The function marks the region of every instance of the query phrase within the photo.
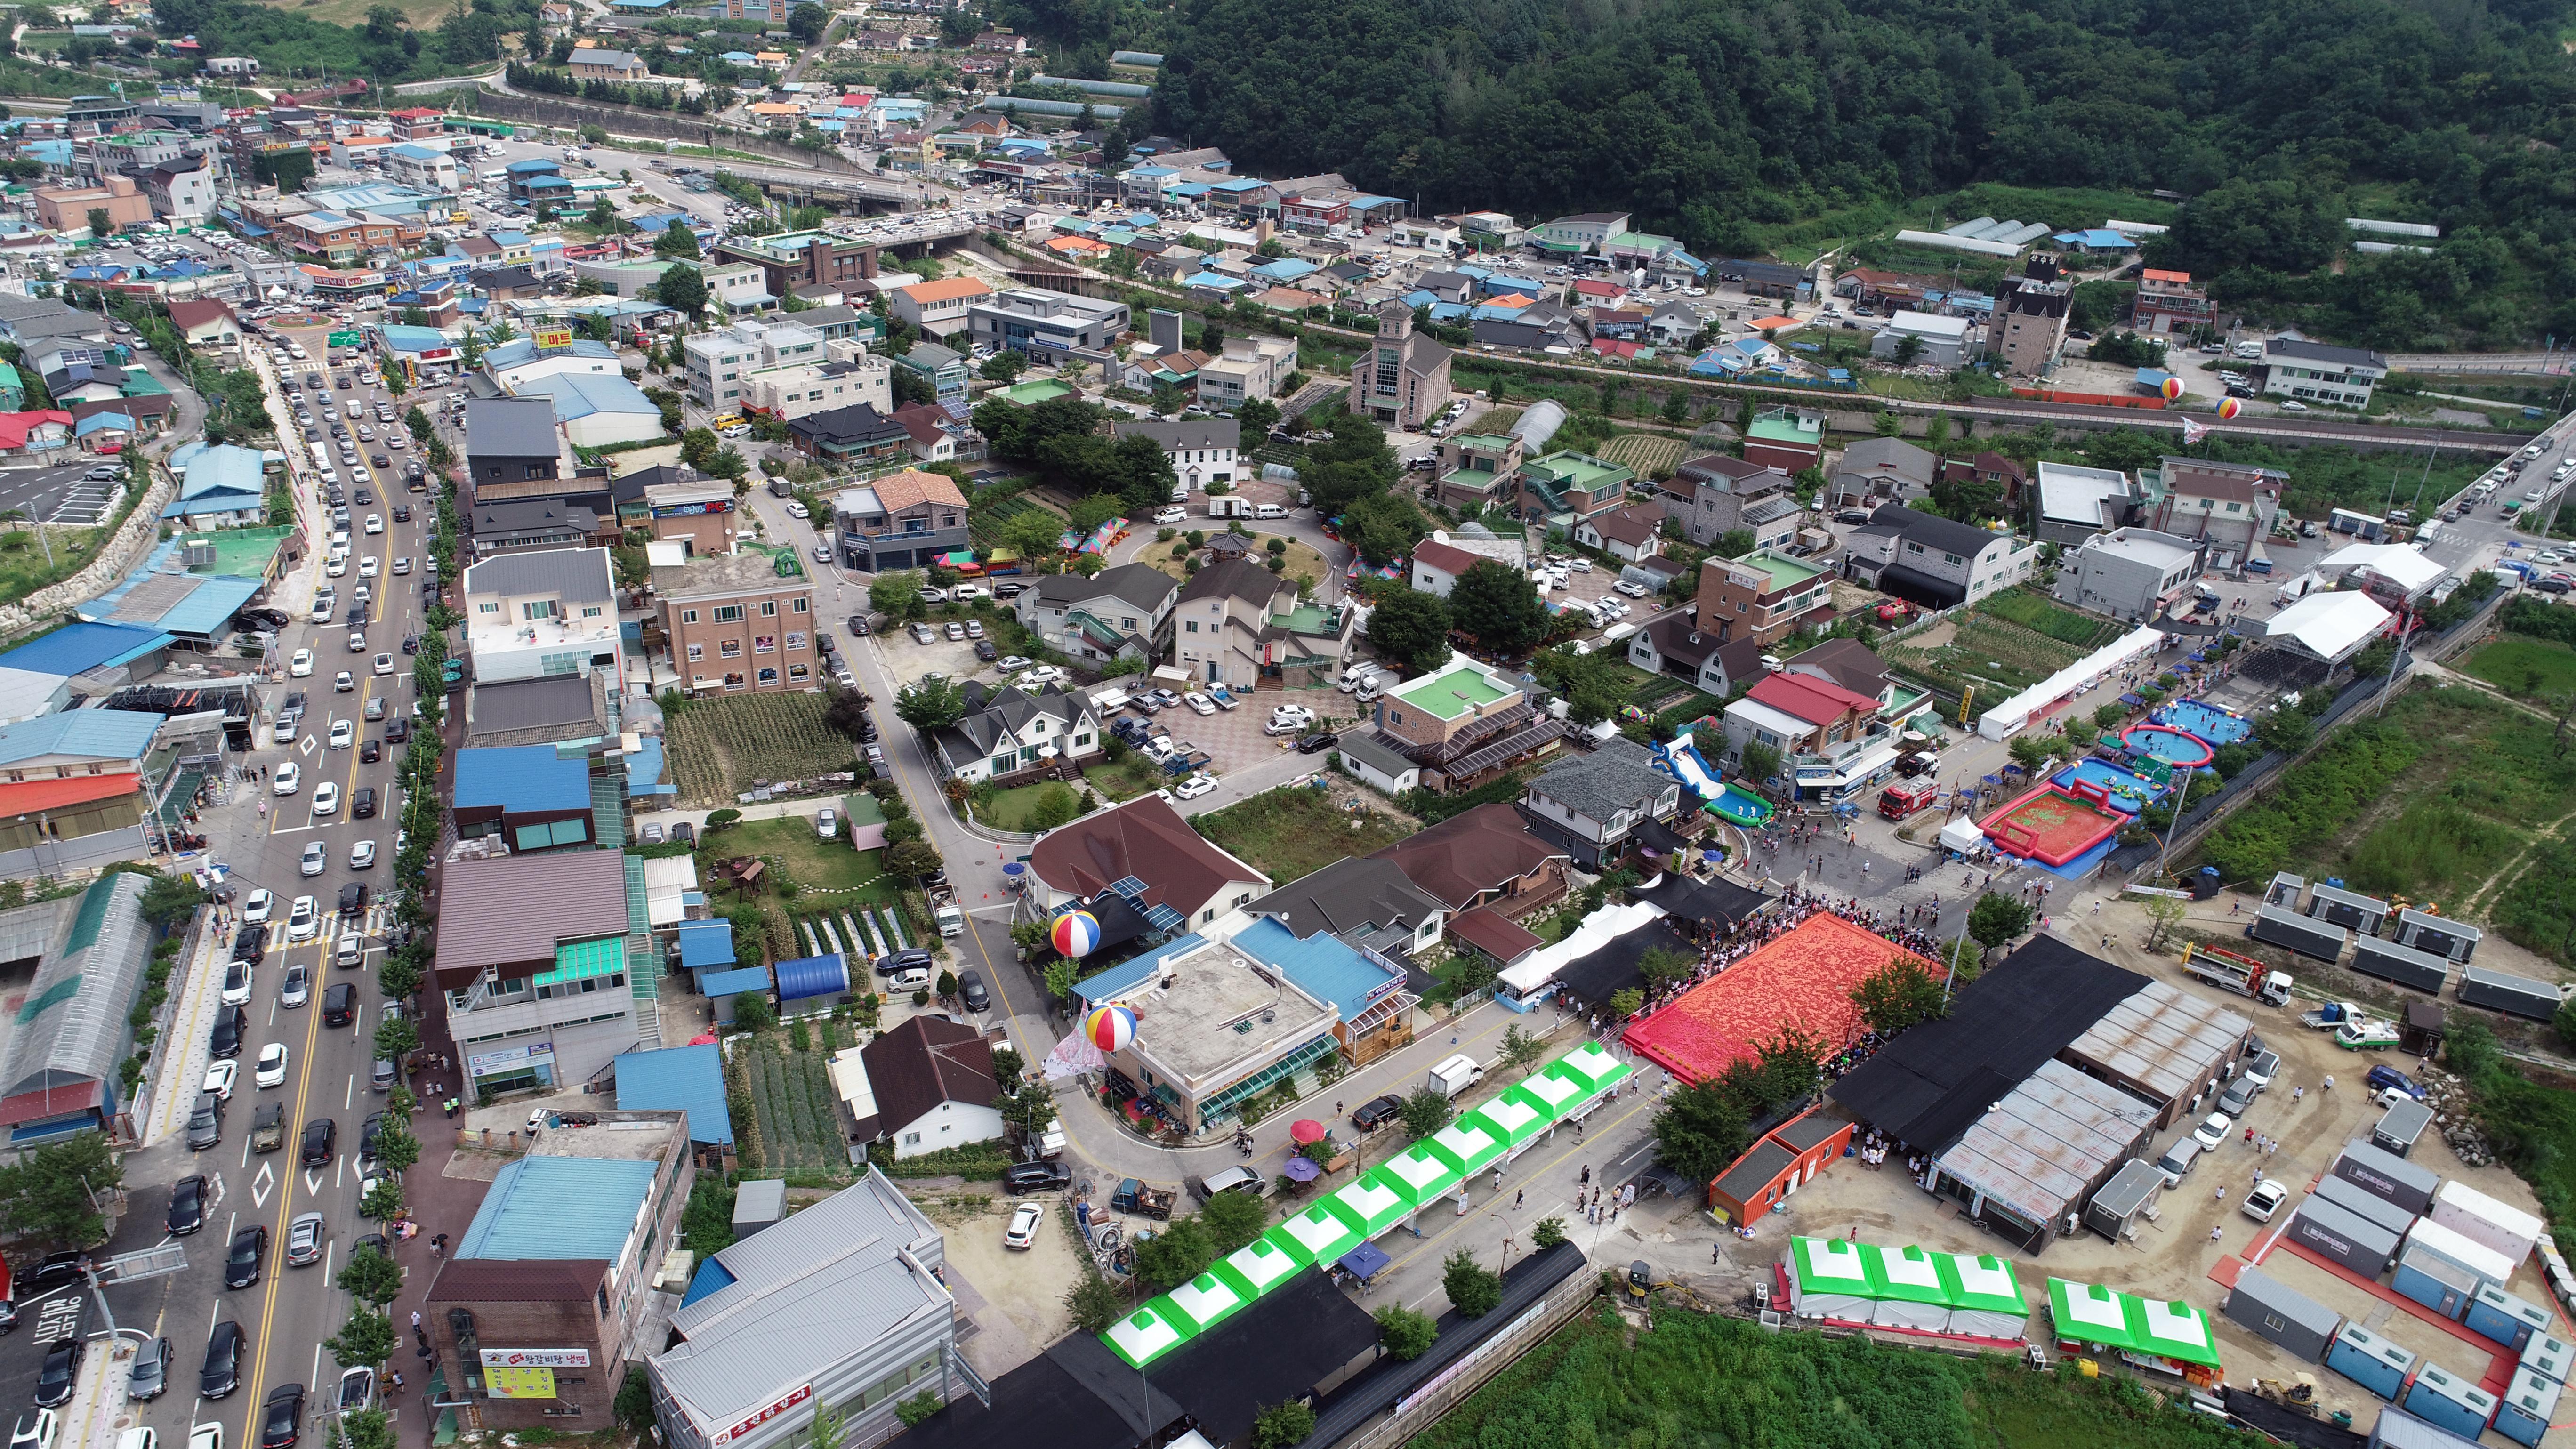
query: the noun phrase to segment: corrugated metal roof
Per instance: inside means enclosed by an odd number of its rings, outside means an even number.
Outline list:
[[[0,1058],[0,1097],[112,1079],[129,1030],[127,1016],[140,992],[148,948],[148,931],[141,919],[140,903],[148,882],[140,875],[123,871],[107,874],[84,891],[76,906],[59,900],[0,914],[0,950],[9,961],[43,954]],[[54,944],[55,931],[63,931],[62,943]]]
[[[623,853],[597,850],[453,861],[445,868],[442,909],[438,926],[436,969],[451,978],[466,978],[488,966],[552,959],[558,942],[625,933],[630,929]]]
[[[730,964],[737,960],[733,947],[732,927],[729,921],[719,920],[683,922],[677,929],[681,965],[685,970]]]
[[[44,716],[0,728],[0,767],[59,754],[110,760],[139,760],[145,755],[164,718],[158,714],[118,710],[74,710]]]
[[[726,1100],[719,1047],[709,1044],[623,1053],[615,1059],[617,1101],[621,1110],[681,1110],[687,1115],[692,1141],[731,1144],[735,1139]]]
[[[469,748],[456,752],[453,805],[460,808],[497,808],[530,813],[586,809],[590,803],[587,760],[582,756],[564,757],[551,745]]]
[[[454,1254],[459,1259],[620,1259],[639,1212],[651,1189],[658,1165],[651,1161],[540,1156],[521,1159],[501,1167]]]

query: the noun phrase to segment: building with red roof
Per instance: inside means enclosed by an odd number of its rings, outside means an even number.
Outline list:
[[[1741,765],[1746,751],[1757,744],[1779,754],[1781,774],[1800,802],[1839,803],[1877,783],[1891,771],[1899,755],[1897,730],[1881,714],[1881,699],[1857,692],[1818,675],[1801,672],[1774,672],[1761,678],[1745,696],[1728,705],[1723,716],[1728,764]]]

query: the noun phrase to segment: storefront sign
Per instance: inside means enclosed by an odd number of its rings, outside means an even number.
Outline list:
[[[728,1429],[714,1434],[710,1440],[713,1445],[723,1445],[811,1400],[814,1386],[809,1382],[800,1386]]]
[[[469,1054],[469,1067],[474,1076],[486,1076],[540,1063],[551,1064],[553,1052],[550,1041],[507,1048],[490,1052]]]
[[[488,1369],[536,1367],[553,1368],[588,1368],[591,1364],[590,1352],[585,1349],[487,1349],[480,1349],[481,1362]]]
[[[569,347],[574,339],[573,330],[568,326],[550,324],[533,329],[534,346],[541,351]]]
[[[518,1368],[486,1368],[485,1382],[488,1393],[494,1398],[509,1400],[553,1399],[558,1398],[553,1369],[541,1367],[522,1367]]]

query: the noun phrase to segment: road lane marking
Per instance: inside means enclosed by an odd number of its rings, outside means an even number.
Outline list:
[[[244,1406],[243,1437],[246,1443],[256,1434],[261,1401],[266,1389],[265,1374],[275,1326],[274,1308],[282,1272],[269,1272],[261,1310],[249,1392]],[[310,1014],[302,1067],[293,1101],[295,1110],[287,1116],[299,1152],[306,1107],[310,1099],[310,1081],[322,1014],[317,1010]],[[292,1174],[282,1174],[276,1234],[282,1238],[284,1225],[290,1220],[295,1183]]]

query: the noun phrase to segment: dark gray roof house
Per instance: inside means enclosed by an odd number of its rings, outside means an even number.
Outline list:
[[[1905,501],[1927,495],[1938,473],[1938,456],[1921,447],[1893,438],[1869,438],[1853,444],[1834,465],[1828,474],[1828,497],[1835,506]]]
[[[1301,940],[1328,933],[1345,943],[1399,960],[1439,939],[1447,907],[1417,886],[1389,860],[1345,857],[1246,905],[1250,914],[1278,918]]]
[[[1578,862],[1589,868],[1619,856],[1633,836],[1661,848],[1672,832],[1649,830],[1650,823],[1668,821],[1680,805],[1679,780],[1656,770],[1646,748],[1615,736],[1593,753],[1560,757],[1529,784],[1523,803],[1533,814],[1562,833]]]
[[[517,502],[482,504],[472,510],[472,533],[475,549],[481,554],[518,549],[585,545],[600,531],[598,516],[591,508],[569,505],[553,498]]]
[[[1221,450],[1231,452],[1239,448],[1240,426],[1236,419],[1211,417],[1197,419],[1153,420],[1118,419],[1113,422],[1114,436],[1121,439],[1132,436],[1143,436],[1152,439],[1167,454],[1189,451]]]
[[[991,691],[979,680],[964,685],[966,711],[957,724],[939,732],[933,739],[943,766],[954,777],[977,779],[992,778],[1038,767],[1048,747],[1077,758],[1101,752],[1099,724],[1087,696],[1066,693],[1052,685],[1035,695],[1007,686]]]
[[[1481,346],[1532,350],[1543,349],[1560,339],[1545,329],[1523,323],[1489,319],[1478,319],[1472,323],[1473,338]]]

